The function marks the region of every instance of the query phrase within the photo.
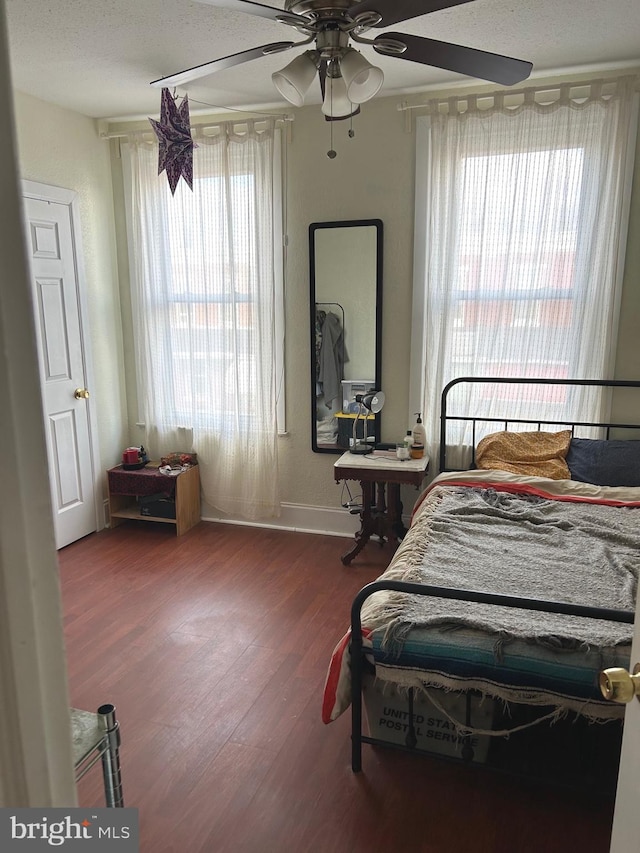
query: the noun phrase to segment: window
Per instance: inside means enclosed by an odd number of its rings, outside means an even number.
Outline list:
[[[172,196],[164,175],[157,175],[157,146],[132,138],[124,161],[128,200],[128,217],[139,409],[147,430],[147,444],[154,455],[178,449],[197,451],[205,501],[219,510],[251,519],[278,515],[277,450],[278,417],[283,415],[283,322],[281,156],[278,130],[273,121],[264,122],[259,130],[251,120],[241,132],[231,124],[221,125],[217,136],[204,136],[200,127],[192,127],[195,136],[193,192],[182,180]]]
[[[576,286],[576,254],[579,247],[580,189],[583,179],[584,148],[577,147],[569,150],[545,150],[464,157],[459,172],[460,184],[456,191],[461,199],[458,240],[453,261],[455,286],[451,295],[453,315],[451,365],[455,375],[527,375],[533,367],[538,377],[568,377],[572,370],[569,333],[578,310],[573,303],[580,300],[580,288]],[[527,332],[540,339],[539,357],[533,364],[523,361],[522,336]],[[483,362],[476,362],[478,345],[474,337],[495,334],[500,338],[494,355],[486,351]]]
[[[252,417],[253,404],[251,392],[261,368],[262,353],[256,342],[259,331],[258,307],[260,286],[257,280],[256,245],[247,223],[255,222],[255,179],[250,174],[232,176],[228,181],[218,177],[194,179],[193,200],[186,193],[173,197],[166,193],[168,232],[168,283],[166,308],[168,315],[165,324],[166,346],[174,355],[174,370],[171,375],[172,419],[175,426],[196,425],[228,429],[236,414],[246,421]],[[232,212],[229,220],[225,214],[230,208]],[[198,216],[193,217],[194,201]],[[234,199],[228,204],[227,194]],[[217,402],[212,407],[212,394]]]
[[[444,113],[436,101],[430,105],[429,115],[417,119],[416,208],[413,353],[410,411],[424,411],[433,454],[437,448],[440,393],[449,380],[462,376],[572,378],[611,378],[615,352],[618,309],[630,181],[630,164],[637,121],[632,81],[624,78],[613,82],[606,95],[599,84],[592,86],[587,98],[572,99],[569,86],[560,86],[555,102],[541,105],[529,97],[515,108],[505,106],[503,96],[496,95],[490,108],[480,110],[476,98],[448,102]],[[604,403],[597,389],[585,389],[569,396],[558,386],[520,387],[518,400],[510,400],[509,415],[553,419],[599,416]],[[495,406],[485,416],[505,416],[499,405],[506,389],[498,384],[491,389]],[[475,415],[473,398],[460,402],[464,414]],[[470,441],[461,426],[459,444]],[[468,393],[488,393],[487,386]]]

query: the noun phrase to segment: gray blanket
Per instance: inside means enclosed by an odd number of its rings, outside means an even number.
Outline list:
[[[429,498],[429,505],[422,510],[384,577],[445,586],[620,609],[634,610],[640,560],[640,509],[583,503],[574,503],[505,493],[486,488],[436,487]],[[481,629],[495,636],[497,649],[508,640],[519,639],[560,649],[574,649],[587,646],[604,648],[631,642],[632,625],[426,597],[383,593],[372,596],[363,612],[363,624],[375,629],[385,627],[384,647],[399,649],[410,628],[437,625],[454,630],[462,626]]]

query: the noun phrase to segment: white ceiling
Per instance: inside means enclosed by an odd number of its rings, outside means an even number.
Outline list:
[[[149,86],[150,81],[211,60],[273,41],[303,39],[294,29],[255,15],[233,12],[189,0],[6,0],[14,88],[94,118],[134,118],[159,113],[160,91]],[[425,15],[390,28],[533,61],[533,79],[561,69],[597,71],[606,68],[640,66],[640,0],[475,0],[466,4]],[[192,112],[207,111],[203,104],[223,107],[288,106],[272,87],[271,73],[289,63],[294,52],[259,59],[212,75],[178,89],[181,94],[188,90]],[[381,96],[405,93],[429,87],[468,82],[468,78],[400,59],[381,56],[365,46],[362,52],[386,74]],[[319,102],[319,87],[313,87],[306,103]],[[263,5],[284,6],[284,0],[262,0]]]

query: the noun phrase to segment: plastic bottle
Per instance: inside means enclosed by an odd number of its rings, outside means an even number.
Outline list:
[[[426,447],[426,433],[421,417],[421,413],[416,413],[417,417],[417,421],[412,430],[413,442],[414,444],[418,444],[423,446],[423,448]]]
[[[410,450],[414,442],[413,434],[411,429],[409,429],[406,434],[404,442],[408,450]]]

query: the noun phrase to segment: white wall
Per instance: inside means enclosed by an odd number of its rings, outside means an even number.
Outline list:
[[[39,382],[32,304],[22,223],[6,34],[4,2],[0,0],[0,93],[3,103],[3,119],[0,129],[0,214],[3,226],[0,238],[0,444],[3,452],[2,489],[0,496],[0,807],[72,806],[76,801],[60,599],[49,489],[43,486],[43,474],[47,469],[41,396],[32,392]]]
[[[123,448],[129,444],[126,409],[119,289],[116,259],[115,229],[109,144],[99,138],[94,120],[16,91],[15,96],[20,168],[22,178],[73,190],[78,193],[82,232],[82,241],[95,387],[89,390],[96,404],[99,427],[98,439],[103,471],[117,463]]]
[[[388,398],[382,415],[383,440],[394,441],[405,435],[408,418],[414,191],[414,134],[407,130],[396,96],[367,103],[354,121],[355,138],[347,138],[348,122],[334,124],[333,145],[338,157],[329,159],[330,128],[316,105],[296,110],[291,142],[287,145],[288,231],[289,242],[286,272],[286,319],[287,435],[280,440],[282,493],[285,503],[338,508],[342,489],[333,480],[334,455],[313,453],[310,448],[309,331],[309,276],[308,225],[316,221],[380,218],[384,225],[382,385]],[[103,469],[117,463],[123,446],[140,442],[135,377],[120,162],[117,144],[110,146],[98,137],[94,121],[17,92],[16,107],[22,177],[77,190],[80,199],[96,386],[93,394],[99,405],[100,443]],[[615,378],[640,378],[640,355],[637,344],[637,329],[640,323],[640,201],[640,151],[636,162]],[[403,495],[407,507],[416,495],[412,489]]]
[[[640,147],[640,126],[637,138],[635,161],[635,169],[631,191],[630,218],[625,262],[618,333],[618,342],[615,366],[615,378],[635,380],[640,379],[640,341],[637,333],[640,328]],[[638,416],[633,391],[618,392],[614,400],[613,418],[621,422],[629,422]]]
[[[288,249],[286,307],[287,437],[280,443],[283,450],[280,466],[284,501],[330,507],[340,506],[341,487],[334,482],[332,467],[336,457],[328,454],[314,454],[310,448],[309,331],[308,311],[309,285],[308,225],[313,222],[374,218],[382,219],[384,229],[382,387],[387,398],[382,416],[382,440],[394,441],[404,436],[407,425],[413,235],[412,231],[414,196],[413,185],[414,135],[405,132],[403,116],[397,110],[397,98],[382,98],[363,105],[361,115],[354,120],[355,138],[347,138],[349,122],[333,123],[333,147],[338,153],[334,160],[326,156],[330,146],[330,128],[316,105],[296,110],[288,153]]]
[[[410,341],[412,294],[415,135],[406,126],[406,115],[398,110],[398,97],[380,98],[363,105],[361,115],[354,120],[355,138],[348,139],[349,122],[335,123],[331,146],[329,125],[316,105],[295,110],[291,142],[287,145],[288,241],[286,272],[286,386],[288,435],[281,438],[280,475],[283,502],[299,505],[339,508],[342,487],[334,482],[332,467],[336,457],[330,454],[316,454],[311,451],[309,289],[308,227],[312,222],[380,218],[384,226],[382,386],[387,398],[382,417],[382,440],[400,440],[408,428]],[[636,332],[640,324],[640,231],[640,154],[639,150],[635,174],[615,378],[640,378],[640,353]],[[132,358],[127,360],[131,441],[138,441]],[[406,511],[417,495],[414,489],[407,489],[402,492]],[[131,329],[125,326],[125,351],[131,352]],[[327,158],[327,151],[332,147],[337,151],[336,159]],[[126,287],[122,287],[126,321]]]
[[[629,230],[626,253],[617,355],[616,372],[621,379],[626,370],[625,378],[637,378],[640,371],[640,343],[638,339],[638,319],[640,315],[640,288],[638,284],[640,277],[640,124],[636,141],[635,166],[631,195]]]
[[[382,353],[382,386],[387,397],[383,416],[383,438],[390,441],[405,434],[407,428],[409,343],[413,238],[413,136],[404,130],[404,118],[396,109],[397,99],[387,98],[366,105],[354,126],[355,138],[347,138],[348,122],[335,125],[333,146],[337,153],[335,160],[327,157],[330,129],[317,106],[296,110],[291,142],[286,146],[288,231],[289,244],[285,274],[287,435],[280,439],[280,470],[283,502],[339,509],[341,488],[333,480],[334,455],[311,452],[309,289],[308,225],[313,222],[377,218],[384,221],[384,307]],[[138,419],[128,285],[126,236],[120,224],[124,221],[121,193],[121,162],[114,146],[112,160],[121,275],[125,357],[129,407],[130,442],[139,443],[142,433],[135,425]],[[142,123],[113,125],[110,130],[121,132],[145,127]]]
[[[309,335],[307,326],[308,272],[307,227],[313,221],[376,217],[384,220],[384,246],[382,384],[387,399],[382,415],[383,441],[401,440],[407,427],[409,398],[408,380],[410,351],[415,155],[415,134],[406,129],[405,114],[397,110],[399,98],[384,98],[365,104],[354,125],[356,133],[354,140],[347,139],[347,126],[334,130],[335,160],[328,159],[329,130],[317,106],[294,111],[293,138],[288,150],[289,236],[287,275],[287,421],[290,435],[282,444],[288,448],[281,461],[282,492],[288,502],[326,506],[339,506],[340,489],[333,481],[333,456],[313,454],[310,449],[310,419],[307,400]],[[640,324],[640,140],[639,134],[632,198],[615,374],[614,378],[640,379],[640,350],[637,331]],[[637,393],[627,409],[628,417],[640,417]],[[417,494],[411,489],[402,489],[406,510]]]

